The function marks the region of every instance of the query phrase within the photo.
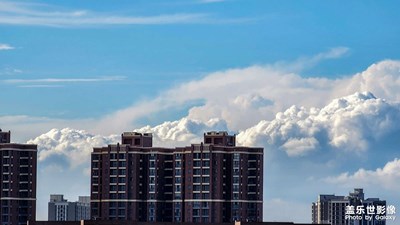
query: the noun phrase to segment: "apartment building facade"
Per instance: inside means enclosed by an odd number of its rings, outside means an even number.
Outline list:
[[[324,195],[319,195],[317,201],[312,203],[312,223],[315,224],[347,225],[386,225],[386,220],[378,220],[375,216],[371,216],[371,220],[366,220],[364,215],[365,209],[370,207],[374,209],[374,210],[381,206],[386,206],[386,201],[378,198],[369,198],[365,199],[364,193],[363,189],[359,188],[355,188],[348,196]],[[357,209],[358,206],[362,206],[363,212],[357,219],[346,218],[346,214],[350,205],[353,209]],[[355,216],[358,213],[354,212]]]
[[[184,147],[168,148],[152,147],[152,134],[144,134],[132,132],[124,132],[122,136],[122,144],[110,145],[106,147],[94,148],[91,158],[91,211],[92,219],[113,220],[128,220],[144,222],[192,222],[215,223],[239,221],[247,221],[262,222],[263,148],[239,147],[235,146],[235,136],[224,132],[208,132],[204,134],[204,142]]]
[[[50,200],[48,204],[48,221],[73,221],[90,220],[90,196],[79,196],[78,201],[72,202],[68,202],[66,198],[65,200],[63,195],[54,194],[56,195],[50,195]]]
[[[3,132],[0,128],[0,154],[1,166],[0,170],[1,174],[0,179],[1,190],[0,195],[0,217],[1,225],[26,225],[28,220],[35,220],[36,216],[36,188],[37,154],[37,145],[11,143],[11,131]]]

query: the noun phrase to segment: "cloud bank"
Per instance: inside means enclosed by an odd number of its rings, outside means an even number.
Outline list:
[[[57,129],[53,129],[46,133],[39,136],[34,139],[28,141],[29,144],[34,144],[38,145],[38,161],[44,161],[52,156],[60,156],[68,161],[71,167],[75,167],[82,164],[86,163],[90,161],[90,155],[94,147],[100,147],[108,144],[115,143],[119,142],[120,136],[118,135],[106,136],[94,135],[82,130],[78,130],[67,128],[59,130]]]
[[[63,129],[53,129],[48,132],[28,141],[29,144],[34,144],[38,145],[38,160],[43,162],[47,160],[51,161],[53,156],[60,156],[68,161],[69,165],[73,168],[85,164],[90,161],[90,155],[94,147],[101,147],[122,142],[119,134],[107,136],[95,135],[83,130],[79,130],[68,128]],[[204,123],[200,121],[183,118],[181,120],[165,122],[155,127],[146,126],[134,131],[143,132],[149,132],[153,133],[153,146],[170,147],[185,146],[191,143],[198,143],[202,140],[203,132],[211,130],[226,130],[226,126],[225,122],[218,119],[212,119]]]
[[[324,179],[326,183],[349,187],[353,187],[363,185],[361,186],[366,186],[369,184],[380,186],[382,186],[386,189],[390,190],[395,191],[399,190],[400,186],[400,159],[396,158],[394,160],[386,163],[383,168],[378,168],[375,170],[367,170],[362,168],[352,174],[348,172],[343,173],[337,176],[327,177],[329,178]]]
[[[372,93],[363,92],[336,99],[321,109],[292,106],[285,111],[277,113],[274,120],[263,120],[254,126],[239,132],[237,136],[238,145],[251,146],[263,146],[269,149],[281,149],[289,156],[303,156],[315,151],[333,149],[337,151],[351,151],[359,153],[367,151],[370,144],[380,140],[395,132],[400,132],[400,128],[397,125],[400,120],[400,105],[375,97]],[[54,129],[28,142],[40,145],[39,160],[44,160],[52,154],[62,155],[68,158],[73,165],[89,160],[89,156],[93,146],[103,146],[109,143],[119,143],[119,135],[103,136],[91,134],[85,131],[66,128],[61,130]],[[134,130],[140,132],[149,132],[154,134],[154,146],[166,146],[170,147],[187,145],[191,143],[200,143],[204,132],[212,130],[228,130],[226,121],[219,119],[211,119],[205,122],[185,117],[175,121],[168,121],[153,127],[147,126]]]
[[[221,130],[227,130],[227,126],[225,121],[216,118],[203,122],[196,120],[185,118],[175,121],[168,121],[154,127],[148,126],[143,127],[134,131],[153,133],[154,144],[152,145],[159,146],[173,147],[180,146],[184,146],[188,145],[192,143],[200,143],[203,138],[203,133],[207,131],[214,130],[220,131]]]
[[[99,118],[80,119],[79,121],[66,121],[54,119],[43,118],[43,124],[61,129],[67,126],[103,135],[109,135],[143,126],[138,124],[149,116],[181,108],[196,102],[195,106],[189,108],[187,112],[187,118],[200,121],[204,123],[213,118],[218,118],[225,121],[228,129],[234,131],[244,130],[256,125],[261,121],[267,121],[275,119],[275,114],[285,111],[293,105],[308,108],[323,108],[334,99],[360,92],[368,91],[383,99],[393,102],[400,101],[400,61],[392,60],[386,60],[373,64],[362,72],[353,75],[335,79],[312,77],[301,77],[301,70],[318,61],[341,57],[349,51],[344,47],[338,47],[308,58],[304,57],[292,63],[280,63],[265,65],[257,65],[244,68],[232,69],[211,73],[200,79],[182,83],[163,92],[155,98],[139,101],[132,105]],[[312,149],[316,141],[303,139],[306,149]],[[31,118],[39,127],[32,127],[32,133],[42,129],[37,118]],[[8,123],[9,119],[3,120],[1,126],[15,127],[15,124]],[[161,123],[164,121],[153,121],[153,124]],[[16,130],[22,134],[26,130]],[[25,121],[30,119],[25,117]]]
[[[335,79],[311,77],[305,78],[300,75],[302,67],[317,61],[337,57],[341,54],[347,54],[343,48],[335,48],[328,52],[307,59],[303,58],[292,64],[279,63],[272,65],[259,65],[238,69],[233,69],[212,73],[201,79],[183,83],[164,92],[154,99],[138,102],[134,105],[120,110],[104,117],[92,128],[92,132],[105,133],[115,133],[125,129],[131,129],[136,123],[150,114],[173,109],[195,101],[204,102],[188,109],[188,118],[205,122],[212,118],[219,118],[226,121],[229,130],[243,130],[253,126],[263,120],[273,120],[276,113],[284,111],[293,105],[309,108],[321,108],[327,105],[334,99],[360,92],[370,92],[383,99],[390,101],[400,101],[400,61],[390,60],[382,61],[372,65],[362,72],[354,75]],[[296,68],[301,70],[294,72]],[[309,144],[313,142],[308,140]]]
[[[261,145],[284,150],[290,156],[299,156],[304,155],[310,152],[329,147],[338,150],[344,150],[362,152],[367,150],[370,143],[378,140],[388,134],[400,131],[400,129],[397,125],[400,120],[400,105],[397,103],[391,103],[375,97],[371,92],[363,92],[336,99],[322,109],[301,107],[293,106],[283,112],[277,113],[275,119],[270,121],[264,120],[260,122],[256,125],[239,133],[238,138],[239,143],[248,146]]]

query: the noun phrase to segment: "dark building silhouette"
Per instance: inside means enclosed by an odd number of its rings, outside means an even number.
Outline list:
[[[0,128],[0,143],[10,143],[11,133],[10,131],[6,132],[3,132]]]
[[[0,180],[0,184],[2,189],[0,193],[0,202],[1,206],[0,215],[1,225],[18,225],[27,224],[27,220],[35,220],[36,210],[36,182],[37,160],[37,146],[28,144],[19,144],[11,143],[11,137],[10,132],[2,132],[0,129],[0,155],[1,165],[0,169],[1,173]]]
[[[94,148],[91,157],[91,218],[98,220],[126,220],[144,222],[176,222],[217,223],[239,221],[262,221],[263,148],[239,147],[235,146],[235,136],[230,135],[226,132],[208,132],[204,134],[204,143],[183,147],[170,148],[152,147],[152,135],[147,133],[126,132],[122,134],[122,144],[110,145],[106,147]]]

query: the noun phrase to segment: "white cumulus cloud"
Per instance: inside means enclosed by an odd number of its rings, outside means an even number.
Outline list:
[[[39,136],[34,139],[28,141],[29,144],[38,144],[38,160],[43,161],[50,157],[55,155],[58,156],[65,157],[72,167],[75,167],[84,163],[89,162],[90,154],[94,147],[100,147],[112,143],[117,143],[121,137],[118,135],[106,136],[94,135],[82,130],[77,130],[68,128],[60,129],[53,129],[46,133]]]
[[[320,60],[324,60],[334,57],[338,57],[346,52],[345,48],[339,47],[309,58],[303,58],[291,64],[256,65],[244,68],[232,69],[211,73],[200,79],[183,83],[164,92],[154,99],[137,103],[134,105],[120,110],[103,118],[93,129],[97,132],[107,131],[116,133],[122,128],[127,128],[150,113],[157,113],[183,106],[194,101],[200,101],[204,103],[190,108],[188,112],[188,118],[205,122],[212,118],[219,118],[225,120],[230,130],[242,130],[254,125],[261,121],[274,119],[274,115],[294,105],[310,108],[315,107],[322,108],[334,99],[358,92],[370,91],[380,98],[392,101],[400,101],[400,61],[390,60],[381,61],[372,65],[362,72],[356,74],[335,79],[316,77],[302,77],[297,69],[306,67],[310,64],[314,64]]]
[[[153,134],[153,145],[157,146],[168,147],[183,146],[188,145],[192,143],[200,143],[203,137],[203,133],[209,131],[214,131],[227,130],[226,122],[220,119],[211,119],[205,122],[200,121],[186,118],[181,119],[176,121],[168,121],[154,127],[146,126],[135,130],[142,133],[147,132]]]
[[[397,103],[392,103],[383,99],[377,98],[370,92],[363,92],[336,99],[326,106],[321,109],[317,108],[310,108],[293,106],[283,112],[277,113],[275,119],[268,121],[264,120],[238,134],[237,139],[240,144],[250,146],[259,145],[270,146],[284,150],[290,156],[297,156],[304,155],[311,151],[317,150],[322,146],[328,146],[332,148],[337,149],[361,152],[367,150],[371,142],[378,140],[386,135],[400,130],[397,125],[400,120],[400,105]]]
[[[339,47],[307,58],[302,58],[292,63],[280,63],[265,65],[256,65],[244,68],[230,69],[211,73],[200,79],[182,83],[163,92],[153,99],[146,99],[99,118],[90,118],[70,121],[44,118],[43,123],[36,122],[29,127],[32,137],[37,135],[36,131],[45,129],[57,128],[70,127],[86,130],[92,133],[107,135],[117,133],[139,127],[140,122],[152,115],[182,108],[195,102],[202,102],[187,110],[187,119],[198,120],[204,123],[213,118],[218,118],[225,121],[229,130],[244,130],[264,120],[268,121],[273,120],[277,113],[284,111],[293,105],[302,106],[309,109],[314,107],[322,108],[335,99],[358,92],[370,91],[380,98],[390,101],[400,101],[400,61],[392,60],[387,60],[375,63],[360,73],[335,79],[316,77],[303,77],[299,74],[303,68],[310,64],[314,64],[321,60],[338,57],[347,52],[346,48]],[[9,122],[0,118],[0,127],[13,127],[14,131],[22,134],[27,132],[24,124],[19,129],[18,124]],[[37,118],[28,117],[24,122],[28,120],[37,121]],[[164,121],[151,121],[156,124]],[[340,139],[336,138],[335,142],[340,143]],[[312,144],[308,139],[308,147]]]
[[[60,156],[68,161],[71,167],[74,167],[82,165],[90,161],[90,155],[94,147],[101,147],[122,142],[121,141],[121,136],[118,134],[107,136],[95,135],[83,130],[79,130],[68,128],[62,129],[53,129],[35,138],[28,141],[29,144],[38,144],[38,157],[39,161],[44,161],[54,156]],[[149,132],[153,133],[153,145],[156,146],[166,147],[185,146],[191,143],[199,143],[202,141],[203,133],[212,130],[226,130],[226,124],[224,121],[217,119],[212,119],[204,123],[200,121],[183,118],[176,121],[166,122],[154,127],[147,126],[134,130],[140,132]]]
[[[327,183],[343,185],[347,187],[364,185],[363,186],[370,184],[375,185],[382,186],[387,189],[392,190],[399,190],[400,186],[400,159],[396,158],[392,161],[387,162],[383,168],[378,168],[375,170],[367,170],[362,168],[352,174],[348,172],[343,173],[337,176],[327,177],[329,178],[324,179]]]

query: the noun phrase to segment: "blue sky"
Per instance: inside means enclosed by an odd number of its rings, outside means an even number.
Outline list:
[[[372,195],[388,199],[394,197],[394,187],[400,187],[399,183],[380,186],[365,180],[360,169],[365,169],[378,180],[383,179],[378,169],[398,163],[398,142],[392,139],[400,132],[396,126],[390,126],[384,121],[399,122],[398,111],[400,99],[400,35],[398,1],[300,1],[249,0],[117,1],[0,1],[0,86],[3,96],[0,100],[0,128],[13,130],[13,141],[43,143],[65,127],[88,131],[82,137],[100,135],[105,138],[95,144],[104,144],[114,141],[109,135],[135,129],[154,132],[159,145],[186,145],[197,140],[206,129],[227,129],[242,135],[242,144],[265,146],[267,156],[266,167],[268,176],[265,193],[265,210],[270,212],[274,204],[283,207],[294,205],[299,208],[293,217],[278,213],[265,215],[265,220],[309,221],[309,205],[320,192],[346,194],[355,185],[364,185]],[[62,149],[62,140],[57,140],[58,145],[40,147],[38,209],[38,217],[46,220],[46,202],[50,193],[65,193],[71,201],[80,194],[88,194],[88,176],[82,171],[87,171],[88,163],[77,158],[86,159],[92,147],[87,142]],[[278,120],[277,113],[289,110],[286,114],[291,115],[291,105],[302,106],[315,124],[311,128],[323,131],[311,133],[300,126],[309,122],[300,118],[296,126],[289,120]],[[361,105],[345,110],[355,110],[363,116],[349,116],[341,111],[342,103],[335,108],[335,99],[351,95],[343,101]],[[314,107],[332,111],[332,123],[321,121],[309,111]],[[280,127],[279,140],[267,138],[278,134],[269,130],[269,123],[288,124]],[[74,130],[64,130],[63,134],[70,143],[77,142]],[[363,96],[353,93],[371,91],[377,99],[363,100]],[[58,188],[50,185],[55,180],[59,183],[75,182],[73,186],[63,185]],[[298,196],[298,190],[291,189],[296,184],[305,195]],[[348,162],[348,157],[355,157],[355,163]],[[399,174],[390,174],[390,178],[400,178]],[[291,126],[299,127],[297,131],[286,128]],[[380,103],[381,99],[387,99],[388,105]],[[169,129],[174,135],[162,133]],[[285,184],[285,189],[273,182]],[[371,114],[371,108],[380,113]],[[76,156],[76,151],[83,155]]]
[[[337,46],[345,46],[351,49],[348,56],[333,62],[325,62],[306,71],[308,76],[319,75],[334,77],[356,72],[379,60],[398,57],[399,51],[398,38],[400,29],[397,25],[398,17],[394,1],[377,2],[373,1],[336,2],[320,1],[232,1],[204,3],[197,1],[121,1],[117,4],[106,1],[57,1],[57,5],[44,1],[3,3],[25,11],[3,12],[0,22],[1,36],[0,42],[13,46],[13,50],[0,52],[1,88],[14,97],[1,99],[2,110],[1,115],[26,114],[41,116],[77,118],[99,116],[133,103],[138,99],[151,97],[180,82],[201,77],[210,72],[220,70],[294,59],[303,56],[313,55]],[[33,83],[8,83],[3,81],[13,79],[80,78],[98,78],[102,77],[118,77],[122,79],[111,82],[96,82],[52,83],[56,88],[29,88]],[[175,22],[171,21],[164,24],[162,19],[152,24],[147,20],[160,15],[169,18],[178,15],[188,15]],[[123,19],[132,18],[144,18],[143,22],[123,25]],[[115,24],[109,25],[100,20],[105,17],[117,17]],[[79,21],[91,18],[93,23],[80,25]],[[128,99],[120,97],[134,94],[135,97]],[[48,85],[48,82],[39,82],[34,85]],[[82,16],[69,15],[74,13]],[[32,18],[39,20],[34,23]],[[61,17],[57,13],[66,15]],[[72,22],[75,17],[77,23]]]

